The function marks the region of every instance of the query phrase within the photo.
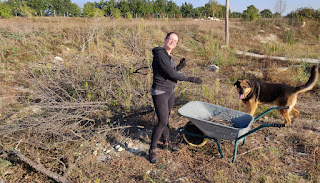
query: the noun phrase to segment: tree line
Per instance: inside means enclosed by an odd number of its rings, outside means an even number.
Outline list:
[[[78,17],[104,17],[102,16],[118,18],[122,17],[127,18],[145,17],[148,18],[159,18],[163,17],[174,18],[196,18],[211,17],[224,18],[226,9],[225,6],[220,4],[214,0],[210,0],[203,6],[194,8],[192,4],[187,2],[183,3],[179,6],[171,0],[101,0],[98,2],[87,2],[82,9],[76,3],[72,3],[71,0],[12,0],[2,1],[0,0],[0,17],[5,18],[9,18],[13,16],[23,16],[27,17],[32,16],[55,16]],[[253,5],[249,5],[242,13],[238,12],[229,12],[230,18],[242,18],[246,20],[255,20],[261,17],[268,18],[281,17],[281,14],[277,12],[273,14],[268,8],[260,11]],[[288,14],[287,17],[292,18],[297,18],[295,17],[320,20],[320,16],[319,10],[315,10],[308,8],[302,8]]]

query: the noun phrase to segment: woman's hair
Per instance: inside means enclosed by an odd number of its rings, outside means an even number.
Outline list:
[[[179,37],[177,33],[173,32],[169,32],[166,37],[166,39],[169,39],[171,34],[175,34]]]

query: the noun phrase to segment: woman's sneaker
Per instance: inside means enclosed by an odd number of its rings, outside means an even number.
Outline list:
[[[168,150],[174,152],[178,151],[181,149],[179,147],[175,146],[171,143],[164,143],[163,145],[163,149],[166,150]]]
[[[150,149],[149,152],[149,159],[150,163],[153,163],[154,164],[158,162],[158,160],[156,156],[155,149]]]

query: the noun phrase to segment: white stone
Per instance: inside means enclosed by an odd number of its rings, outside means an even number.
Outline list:
[[[55,62],[63,62],[64,61],[63,58],[62,58],[58,56],[57,55],[54,59]]]

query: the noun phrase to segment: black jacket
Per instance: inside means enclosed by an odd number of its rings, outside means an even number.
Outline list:
[[[178,79],[179,80],[182,81],[187,81],[188,77],[183,74],[179,73],[176,69],[176,67],[173,59],[163,47],[155,47],[152,51],[154,56],[152,65],[153,71],[153,84],[152,86],[154,89],[169,92],[173,92]]]

